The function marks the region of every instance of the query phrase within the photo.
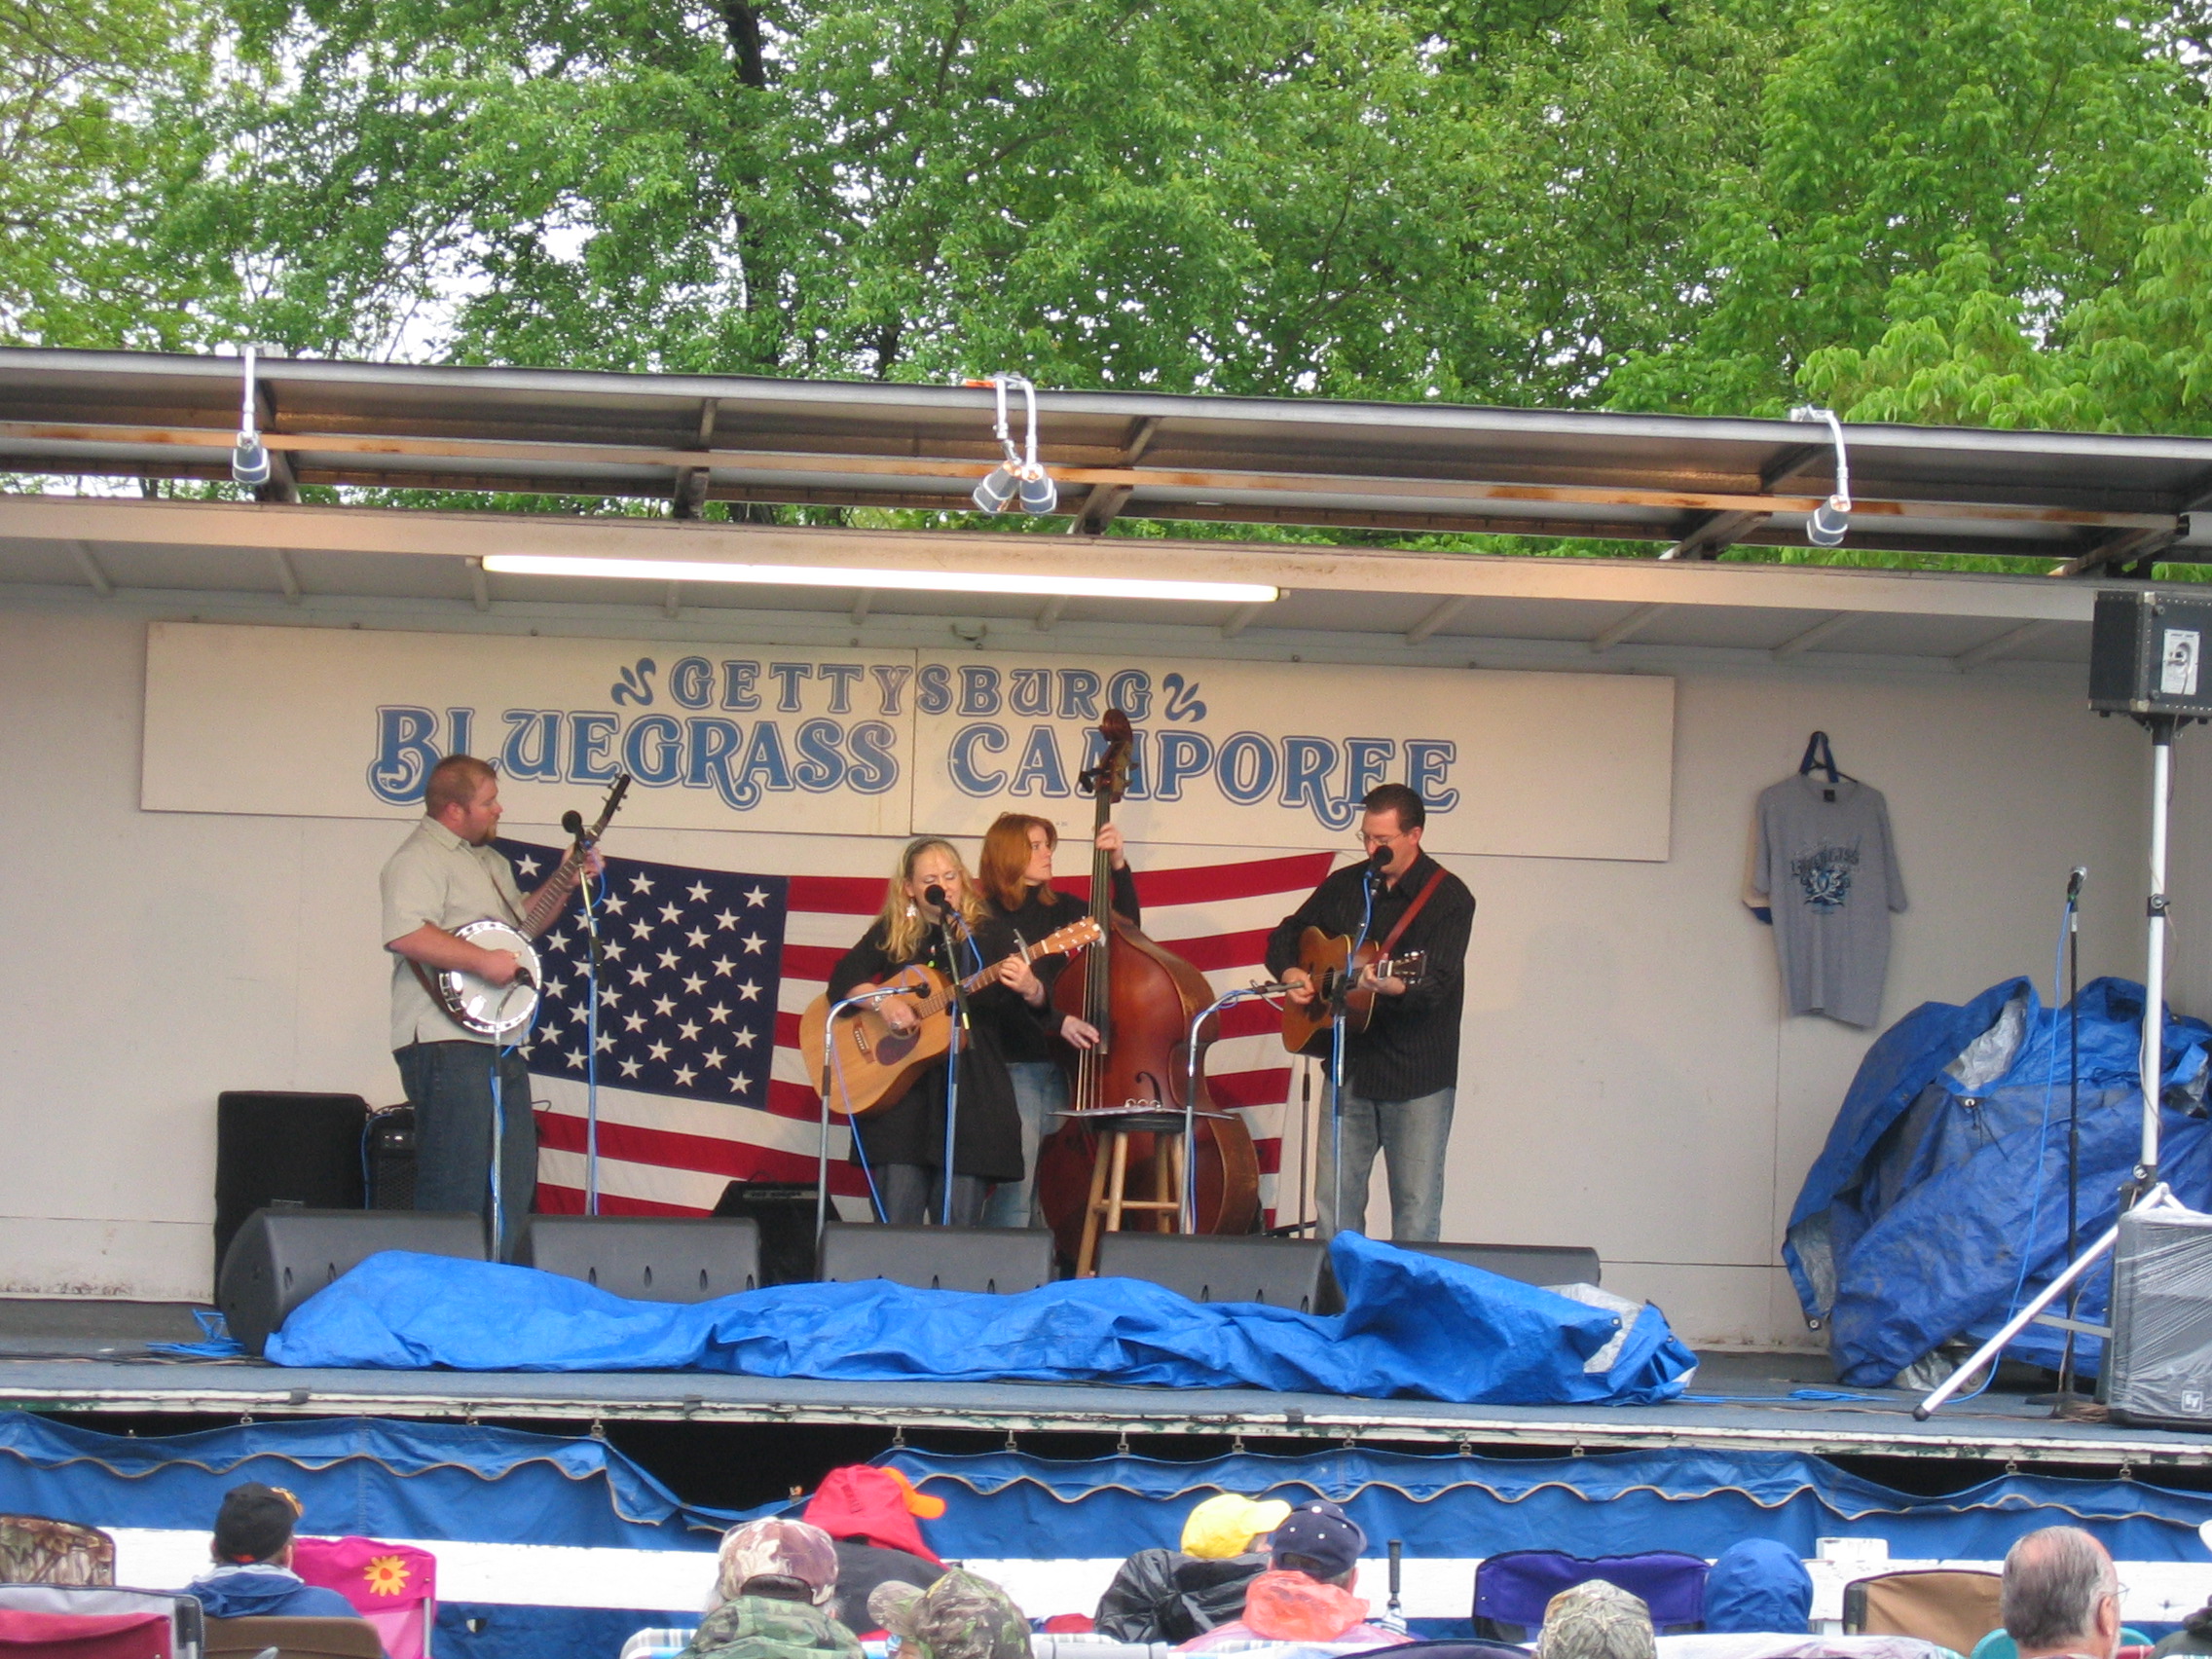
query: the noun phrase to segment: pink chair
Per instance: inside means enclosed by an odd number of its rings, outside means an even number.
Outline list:
[[[429,1659],[429,1634],[435,1622],[435,1558],[429,1551],[354,1536],[323,1539],[296,1537],[293,1569],[306,1583],[337,1591],[375,1628],[389,1659]]]
[[[168,1615],[158,1612],[104,1614],[56,1613],[0,1607],[0,1655],[8,1659],[173,1659],[172,1625]]]

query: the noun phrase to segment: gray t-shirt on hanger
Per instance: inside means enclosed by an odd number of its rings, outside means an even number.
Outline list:
[[[1769,900],[1786,992],[1791,1014],[1820,1014],[1857,1027],[1871,1027],[1878,1021],[1890,944],[1890,913],[1907,908],[1884,797],[1876,789],[1846,779],[1832,785],[1818,774],[1799,774],[1764,790],[1757,801],[1758,847],[1751,886]]]

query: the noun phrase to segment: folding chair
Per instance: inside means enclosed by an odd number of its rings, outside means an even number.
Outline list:
[[[2000,1607],[2002,1579],[1999,1573],[1962,1569],[1934,1569],[1878,1574],[1845,1584],[1842,1618],[1846,1635],[1905,1635],[1937,1643],[1969,1655],[1980,1640],[2003,1622]]]
[[[250,1616],[205,1620],[205,1659],[251,1659],[274,1647],[278,1659],[384,1659],[384,1650],[374,1627],[357,1618],[318,1617]]]
[[[113,1586],[115,1546],[112,1536],[96,1529],[42,1517],[19,1515],[0,1515],[0,1583],[83,1586]]]
[[[1600,1578],[1641,1598],[1649,1607],[1655,1630],[1662,1634],[1696,1630],[1702,1622],[1705,1579],[1711,1567],[1703,1558],[1673,1551],[1655,1551],[1621,1557],[1580,1558],[1548,1549],[1504,1552],[1482,1561],[1475,1575],[1473,1618],[1475,1636],[1484,1640],[1518,1643],[1533,1638],[1552,1597],[1577,1584]]]

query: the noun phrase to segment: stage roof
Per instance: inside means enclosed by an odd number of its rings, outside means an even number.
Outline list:
[[[962,616],[1030,627],[1189,627],[1237,637],[1354,636],[1420,650],[1497,641],[1606,652],[1629,645],[1944,658],[1966,668],[1997,656],[2083,660],[2093,582],[1713,560],[1724,548],[1804,547],[1803,522],[1833,482],[1825,426],[1777,422],[1534,410],[1049,390],[1040,395],[1041,454],[1060,484],[1063,516],[953,533],[755,526],[699,519],[704,501],[964,510],[971,486],[996,462],[990,391],[974,387],[277,360],[258,365],[259,417],[277,473],[257,503],[151,502],[99,480],[227,479],[242,387],[237,357],[0,350],[0,470],[91,493],[0,496],[0,591],[39,588],[313,605],[342,600],[517,612],[566,605],[719,621],[736,611],[846,625]],[[2211,545],[2212,440],[1850,425],[1851,548],[2036,558],[2060,576],[2148,574],[2150,560],[2197,562]],[[709,589],[691,582],[643,604],[637,581],[487,575],[474,557],[519,546],[639,556],[1166,575],[1270,582],[1285,590],[1278,604],[1217,608],[1129,601],[1006,600],[853,589]],[[1259,540],[1086,536],[1115,518],[1364,528],[1396,537],[1476,531],[1642,542],[1662,558],[1541,559]],[[540,497],[538,512],[487,514],[467,497],[492,492]],[[301,486],[348,486],[346,506],[297,504]],[[395,488],[445,492],[431,507],[357,492]]]

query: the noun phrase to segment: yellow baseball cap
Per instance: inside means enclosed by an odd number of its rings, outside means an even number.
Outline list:
[[[1282,1500],[1255,1500],[1233,1493],[1223,1493],[1202,1501],[1189,1514],[1181,1536],[1181,1551],[1199,1559],[1224,1560],[1248,1552],[1255,1538],[1272,1532],[1291,1514],[1291,1506]]]

